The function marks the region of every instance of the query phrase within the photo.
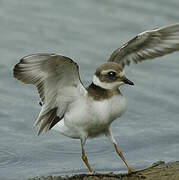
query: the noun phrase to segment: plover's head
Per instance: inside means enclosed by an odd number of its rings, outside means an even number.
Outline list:
[[[119,64],[112,62],[108,62],[106,63],[101,65],[97,68],[93,78],[93,83],[98,86],[105,89],[115,89],[124,84],[134,85],[134,83],[126,78],[125,73],[123,69]]]

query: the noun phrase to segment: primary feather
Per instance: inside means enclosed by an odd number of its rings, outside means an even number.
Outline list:
[[[173,25],[172,25],[157,29],[149,31],[146,31],[137,35],[136,37],[129,41],[121,47],[115,50],[110,57],[108,61],[114,62],[118,63],[124,67],[125,65],[129,65],[132,60],[136,63],[140,62],[144,60],[151,59],[179,50],[179,24],[175,24]]]

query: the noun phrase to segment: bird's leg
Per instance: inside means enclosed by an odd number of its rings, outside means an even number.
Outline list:
[[[127,167],[128,169],[128,173],[136,172],[135,171],[135,170],[131,168],[125,159],[121,151],[120,151],[114,138],[111,131],[109,130],[111,129],[107,130],[105,134],[113,144],[117,153],[121,158]]]
[[[88,162],[87,156],[86,156],[84,148],[85,142],[84,140],[84,142],[81,140],[82,154],[82,159],[85,164],[87,167],[90,173],[94,173],[94,172]]]
[[[119,149],[116,143],[113,143],[116,151],[117,153],[121,158],[127,167],[128,169],[128,173],[136,172],[135,171],[135,170],[131,168],[125,159],[122,153]]]

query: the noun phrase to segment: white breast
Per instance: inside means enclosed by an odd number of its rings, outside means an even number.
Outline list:
[[[89,125],[87,127],[88,135],[92,137],[97,136],[105,132],[106,129],[108,128],[112,121],[119,117],[125,112],[126,108],[126,102],[124,97],[122,96],[117,95],[113,97],[112,98],[100,101],[95,101],[93,99],[90,103],[91,105],[90,114],[90,121],[85,124]]]
[[[127,108],[126,100],[124,96],[120,95],[121,96],[115,96],[109,100],[109,102],[110,106],[109,104],[111,110],[111,114],[110,112],[112,118],[114,118],[114,119],[121,116],[126,110]]]
[[[124,97],[125,96],[117,95],[116,95],[112,97],[112,98],[101,101],[94,101],[93,105],[94,109],[94,110],[98,116],[98,118],[104,121],[107,121],[104,123],[109,123],[118,117],[120,117],[126,110],[127,104],[126,106],[126,101]]]

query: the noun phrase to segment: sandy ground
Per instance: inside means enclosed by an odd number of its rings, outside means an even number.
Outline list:
[[[125,180],[137,180],[141,179],[150,180],[178,180],[179,178],[179,161],[176,162],[166,163],[162,161],[160,161],[155,163],[151,166],[147,168],[136,172],[137,173],[127,174],[115,174],[111,173],[107,174],[96,174],[92,175],[88,174],[80,174],[69,177],[54,177],[50,176],[46,177],[40,177],[29,179],[27,180],[100,180],[114,180],[118,179]]]

